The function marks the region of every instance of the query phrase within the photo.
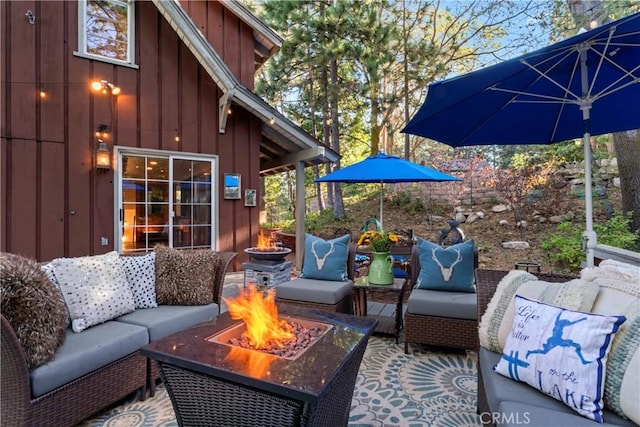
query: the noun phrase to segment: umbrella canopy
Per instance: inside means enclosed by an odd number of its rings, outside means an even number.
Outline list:
[[[379,153],[374,156],[370,156],[366,159],[343,168],[315,180],[317,182],[367,183],[380,183],[382,187],[383,183],[424,182],[459,181],[460,179],[438,171],[400,158],[396,156],[388,155],[384,153]],[[381,187],[380,199],[380,221],[382,224],[383,212],[383,190]]]
[[[597,243],[592,223],[591,170],[589,136],[640,128],[640,12],[626,17],[517,58],[461,76],[431,84],[425,102],[402,131],[430,138],[453,146],[531,144],[547,144],[583,137],[585,156],[585,182],[587,265],[593,266],[593,249]]]

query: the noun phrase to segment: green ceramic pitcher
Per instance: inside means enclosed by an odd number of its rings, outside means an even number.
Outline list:
[[[393,272],[394,258],[387,252],[372,252],[373,259],[369,267],[368,277],[368,281],[370,284],[383,285],[391,285],[393,282]]]

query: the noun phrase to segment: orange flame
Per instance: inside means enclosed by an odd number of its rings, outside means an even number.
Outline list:
[[[265,295],[261,292],[257,290],[256,286],[250,285],[237,297],[228,299],[224,299],[227,305],[229,313],[232,319],[237,320],[243,320],[246,326],[246,330],[243,334],[249,341],[250,345],[255,348],[260,348],[270,345],[276,345],[281,347],[283,341],[294,337],[287,322],[278,318],[278,311],[275,302],[275,289],[269,289]]]
[[[258,236],[257,244],[257,248],[260,249],[267,249],[273,247],[270,240],[269,236],[265,235],[264,235],[262,231]]]
[[[250,376],[257,378],[262,378],[269,375],[269,369],[271,364],[277,357],[260,351],[251,350],[238,347],[232,347],[225,359],[231,361],[236,366],[238,370],[244,370]]]

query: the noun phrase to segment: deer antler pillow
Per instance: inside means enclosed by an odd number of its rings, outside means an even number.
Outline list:
[[[347,268],[348,246],[351,237],[349,234],[330,240],[326,240],[306,233],[305,238],[305,251],[301,277],[309,279],[315,279],[333,281],[344,281],[348,280]]]
[[[470,240],[447,247],[443,247],[418,237],[419,262],[421,270],[415,285],[416,289],[462,292],[475,292],[474,269],[474,241]]]

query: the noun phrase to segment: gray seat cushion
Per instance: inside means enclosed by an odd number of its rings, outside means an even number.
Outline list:
[[[71,329],[67,329],[64,343],[58,348],[50,361],[38,367],[30,372],[32,392],[34,397],[40,396],[71,381],[132,353],[136,352],[149,342],[147,330],[139,326],[111,321],[88,328],[80,333],[75,333]]]
[[[407,304],[407,312],[414,314],[453,318],[460,319],[477,320],[477,293],[439,291],[435,290],[413,289],[409,297]]]
[[[205,305],[188,306],[174,305],[160,305],[155,308],[139,309],[131,313],[118,317],[115,321],[144,327],[148,329],[149,342],[154,342],[167,336],[212,319],[218,314],[218,307],[216,303]]]
[[[503,419],[497,419],[497,425],[506,426],[521,426],[525,425],[538,426],[583,426],[588,427],[599,426],[635,426],[635,424],[622,418],[615,414],[606,410],[603,413],[604,422],[600,424],[595,422],[572,411],[569,413],[560,412],[555,410],[533,406],[529,404],[508,401],[500,403],[498,410],[498,414],[493,415]],[[489,415],[484,415],[485,419],[489,419]]]
[[[331,281],[301,278],[298,278],[276,286],[276,298],[283,299],[334,305],[352,293],[353,281]]]
[[[501,355],[481,347],[479,353],[479,363],[481,368],[483,382],[489,406],[492,412],[505,413],[505,418],[500,425],[516,425],[518,416],[521,422],[527,411],[532,421],[524,424],[537,425],[565,425],[569,426],[578,425],[583,425],[587,426],[600,425],[589,419],[580,415],[563,403],[553,398],[548,396],[524,383],[513,380],[497,373],[492,369],[498,362]],[[634,426],[635,424],[623,419],[614,413],[605,409],[603,413],[604,421],[613,425]],[[514,414],[509,420],[508,414]]]
[[[540,407],[568,413],[576,413],[563,403],[547,396],[527,384],[513,380],[496,373],[493,369],[500,359],[501,355],[490,351],[481,347],[479,353],[479,362],[481,366],[484,387],[487,395],[487,400],[492,411],[496,411],[500,403],[506,401],[511,401],[534,405]]]

